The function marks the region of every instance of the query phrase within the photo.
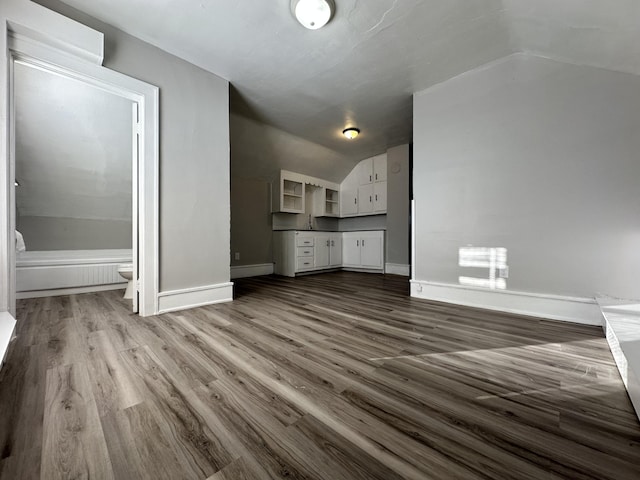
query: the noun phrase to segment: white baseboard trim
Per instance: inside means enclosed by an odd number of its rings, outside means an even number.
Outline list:
[[[489,290],[458,285],[416,280],[411,280],[411,296],[424,299],[504,312],[582,324],[602,326],[603,322],[601,313],[595,299],[589,298],[550,295],[504,290]]]
[[[270,275],[274,273],[274,263],[267,263],[265,264],[260,264],[240,266],[231,266],[231,279],[235,279],[252,277],[259,276]]]
[[[158,310],[160,314],[170,312],[188,309],[218,303],[233,301],[233,283],[229,282],[209,286],[197,287],[180,290],[161,292],[158,296]]]
[[[384,273],[384,269],[370,269],[366,268],[348,267],[343,267],[340,269],[339,267],[339,270],[352,272],[367,273],[374,273],[379,274]],[[319,271],[314,271],[316,272],[310,272],[313,273],[319,273]]]
[[[385,273],[399,275],[409,277],[410,275],[410,265],[390,263],[385,263]]]
[[[127,287],[127,283],[122,283],[81,287],[67,288],[44,290],[38,290],[22,292],[16,292],[16,298],[19,299],[38,298],[56,296],[77,294],[124,289]]]
[[[0,369],[1,369],[5,359],[9,346],[9,344],[13,337],[15,332],[16,321],[13,317],[9,312],[4,311],[0,313]]]

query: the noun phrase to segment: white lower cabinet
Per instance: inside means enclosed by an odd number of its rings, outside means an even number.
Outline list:
[[[274,248],[275,274],[294,277],[297,273],[304,273],[344,267],[374,270],[382,270],[383,266],[384,236],[384,231],[360,232],[328,232],[306,231],[283,231],[274,233]]]
[[[327,232],[315,237],[315,245],[314,249],[315,253],[314,258],[314,265],[316,269],[332,267],[338,267],[342,266],[342,233],[331,233]]]
[[[372,231],[370,232],[347,232],[343,233],[343,267],[371,269],[382,269],[384,260],[384,232],[380,231]]]
[[[315,237],[314,262],[314,268],[324,268],[329,267],[330,263],[330,240],[328,235],[324,235]]]

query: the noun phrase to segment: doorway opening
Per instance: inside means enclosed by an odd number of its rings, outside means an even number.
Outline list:
[[[119,255],[110,258],[117,274],[117,264],[131,263],[133,294],[132,310],[143,316],[154,315],[158,310],[158,203],[159,93],[156,87],[87,61],[76,58],[40,41],[11,31],[8,39],[9,53],[9,149],[6,187],[9,194],[8,214],[8,249],[0,253],[9,267],[9,283],[5,286],[9,313],[15,314],[17,280],[24,281],[16,273],[16,224],[36,232],[58,215],[69,225],[90,222],[95,230],[115,232],[123,229],[122,223],[116,228],[108,230],[104,225],[96,226],[94,220],[125,221],[130,225],[130,257]],[[40,172],[25,172],[18,156],[28,151],[16,131],[16,127],[20,128],[21,112],[16,108],[21,86],[16,85],[25,70],[36,73],[50,82],[67,85],[57,90],[43,89],[62,97],[72,83],[76,93],[92,91],[101,99],[97,103],[118,103],[121,111],[128,110],[117,125],[113,124],[111,131],[127,129],[129,141],[127,146],[130,177],[126,195],[109,193],[116,183],[122,188],[123,182],[110,178],[104,159],[109,156],[105,152],[93,153],[103,160],[100,167],[90,168],[79,159],[71,160],[72,152],[82,145],[62,145],[61,156],[67,158],[67,166],[58,174],[49,173],[51,181],[43,182],[44,162],[55,155],[39,145],[46,158],[40,159]],[[83,273],[69,275],[102,275],[88,265],[106,263],[102,257],[89,254],[91,262],[86,258],[65,258],[63,262],[87,267]],[[38,144],[46,135],[54,142],[56,134],[63,137],[61,126],[49,124],[49,130],[33,140]],[[100,191],[109,201],[88,214],[89,207],[100,195]],[[48,201],[44,199],[47,188],[61,194],[57,201]],[[60,265],[53,265],[49,258],[46,273],[39,276],[41,280],[55,270],[60,270]],[[53,244],[61,240],[49,231],[50,238],[38,238],[37,242]],[[17,207],[28,214],[45,218],[17,219]],[[83,239],[96,245],[104,239],[100,233],[93,231],[93,239]],[[31,234],[24,239],[28,250],[36,236]],[[88,180],[99,176],[101,183],[88,186]],[[63,282],[58,290],[57,294],[67,293]],[[102,148],[108,148],[109,140],[102,139]],[[93,117],[96,124],[105,123],[98,117]],[[131,213],[127,218],[122,218],[124,209]],[[75,117],[77,128],[83,128],[82,123]],[[91,248],[79,248],[78,251],[91,252]],[[118,275],[123,285],[127,281]],[[71,176],[78,180],[72,185]],[[105,248],[101,250],[127,250]],[[60,248],[59,243],[52,248]]]
[[[137,278],[137,200],[137,168],[139,161],[139,141],[137,129],[138,104],[131,99],[98,86],[32,64],[21,59],[13,62],[13,86],[15,161],[16,298],[28,298],[122,288],[128,282],[122,275],[130,276],[127,298],[131,299],[133,312],[138,312],[138,291],[133,285],[133,278]]]

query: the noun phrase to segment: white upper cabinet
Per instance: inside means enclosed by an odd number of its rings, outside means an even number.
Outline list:
[[[356,168],[358,171],[359,185],[365,185],[373,183],[374,179],[373,166],[373,158],[369,158],[364,160],[360,162]]]
[[[373,158],[373,178],[374,182],[387,182],[387,155],[383,154]]]
[[[375,187],[372,184],[368,185],[363,185],[358,188],[358,214],[372,214],[374,210],[373,197],[373,187]]]
[[[340,196],[339,187],[337,184],[334,188],[325,187],[315,188],[313,195],[314,201],[314,210],[313,212],[314,216],[329,217],[340,217],[340,204],[339,200]]]
[[[373,185],[373,204],[372,208],[375,213],[381,213],[386,212],[387,208],[387,181],[383,182],[378,182]]]
[[[272,185],[272,212],[299,213],[305,213],[305,184],[303,176],[295,173],[282,170]]]
[[[340,213],[342,217],[381,214],[387,213],[387,154],[381,154],[361,161],[344,180],[340,188]]]
[[[341,212],[342,217],[354,216],[358,214],[358,188],[351,188],[347,190],[341,190],[340,196]]]

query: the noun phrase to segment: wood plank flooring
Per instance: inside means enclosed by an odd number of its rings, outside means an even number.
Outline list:
[[[340,272],[296,278],[262,277],[237,281],[235,302],[147,318],[131,315],[120,291],[19,301],[18,332],[0,376],[0,479],[194,479],[227,480],[284,478],[342,480],[367,479],[640,479],[640,428],[600,328],[553,322],[410,299],[407,280],[401,277]]]

